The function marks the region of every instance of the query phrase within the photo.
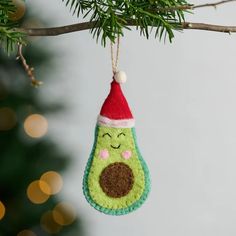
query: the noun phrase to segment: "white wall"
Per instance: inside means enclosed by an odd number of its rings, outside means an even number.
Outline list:
[[[73,165],[65,177],[64,196],[72,200],[87,225],[88,236],[141,236],[146,235],[175,236],[236,236],[236,187],[236,78],[235,73],[236,59],[236,36],[226,34],[187,30],[182,33],[177,33],[173,43],[161,43],[153,37],[149,40],[140,37],[138,32],[127,32],[122,40],[120,67],[128,74],[128,81],[123,88],[135,116],[139,145],[144,157],[149,166],[152,178],[152,191],[147,202],[142,208],[131,214],[119,217],[106,216],[92,209],[87,203],[82,194],[82,176],[92,145],[95,122],[103,101],[107,95],[111,78],[111,68],[109,47],[103,48],[93,40],[89,32],[81,32],[53,38],[41,39],[39,43],[46,43],[57,50],[57,69],[41,89],[44,101],[61,101],[67,104],[67,110],[59,116],[50,118],[50,133],[73,155]],[[193,21],[236,25],[236,4],[232,3],[221,7],[216,12],[213,8],[198,10],[187,18]],[[61,1],[49,0],[27,1],[33,5],[37,5],[37,12],[45,12],[45,19],[54,19],[54,25],[76,22],[76,18],[72,17]],[[201,4],[206,1],[194,1]]]

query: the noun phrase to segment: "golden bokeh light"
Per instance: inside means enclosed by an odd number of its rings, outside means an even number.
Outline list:
[[[24,129],[27,135],[28,135],[33,138],[39,138],[43,136],[47,133],[48,129],[48,123],[45,117],[39,114],[33,114],[29,116],[28,116],[25,121],[24,124]]]
[[[16,9],[16,11],[12,13],[9,14],[9,18],[13,21],[17,21],[21,19],[25,14],[26,10],[26,6],[24,1],[22,0],[12,0],[14,5],[15,5]]]
[[[44,192],[46,192],[50,191],[50,188],[46,182],[39,180],[33,182],[28,186],[27,191],[27,195],[30,201],[35,204],[41,204],[47,201],[50,196],[49,195]]]
[[[20,232],[16,235],[19,236],[37,236],[33,231],[29,230],[24,230]]]
[[[63,227],[56,222],[55,221],[52,214],[52,211],[49,211],[45,213],[41,218],[41,226],[44,230],[50,234],[55,234],[59,232],[61,229]]]
[[[4,205],[0,200],[0,220],[2,220],[4,218],[6,210]]]
[[[55,221],[56,222],[60,225],[64,226],[72,224],[75,221],[76,217],[76,212],[73,206],[67,203],[62,203],[64,202],[60,203],[54,208],[54,209],[52,213]]]
[[[11,129],[15,126],[17,121],[15,112],[10,108],[6,107],[2,107],[4,108],[0,108],[0,131],[6,131]]]
[[[49,195],[53,195],[59,193],[61,190],[63,186],[63,180],[60,174],[54,171],[48,171],[41,176],[40,180],[42,180],[42,182],[47,183],[47,184],[49,187],[49,189],[42,189],[43,192]]]

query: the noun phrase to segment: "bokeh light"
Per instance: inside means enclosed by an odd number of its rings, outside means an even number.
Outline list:
[[[19,236],[37,236],[33,231],[29,230],[24,230],[20,232],[16,235]]]
[[[41,226],[44,230],[50,234],[55,234],[59,232],[61,229],[63,227],[56,222],[55,221],[52,214],[52,211],[49,211],[45,213],[41,218]]]
[[[22,0],[12,0],[14,5],[16,6],[16,11],[14,13],[10,13],[9,16],[9,18],[13,21],[17,21],[21,19],[25,14],[26,10],[26,6],[24,1]]]
[[[33,138],[39,138],[43,136],[47,133],[48,129],[48,123],[45,117],[39,114],[33,114],[29,116],[28,116],[25,121],[24,124],[24,129],[27,134],[28,135]]]
[[[6,210],[5,211],[5,206],[4,205],[0,200],[0,220],[2,220],[4,218]]]
[[[15,126],[17,121],[15,112],[10,108],[6,107],[2,107],[4,108],[0,108],[0,131],[6,131],[11,129]]]
[[[63,203],[59,203],[54,209],[52,213],[55,221],[56,222],[60,225],[64,226],[72,224],[75,221],[76,217],[76,212],[73,206],[67,203],[61,202]]]
[[[49,187],[49,189],[43,188],[42,189],[43,192],[49,195],[53,195],[59,193],[61,190],[63,186],[63,180],[60,174],[54,171],[48,171],[41,176],[40,180],[42,180],[42,183],[47,183],[47,184]]]
[[[50,196],[49,195],[44,192],[46,192],[50,191],[50,188],[46,182],[39,180],[33,182],[28,186],[27,191],[27,195],[30,201],[35,204],[41,204],[47,201]]]

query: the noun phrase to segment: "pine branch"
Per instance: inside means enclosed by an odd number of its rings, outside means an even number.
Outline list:
[[[158,10],[164,11],[169,10],[167,11],[172,10],[193,10],[199,8],[212,7],[217,8],[217,6],[233,2],[236,2],[236,0],[222,0],[224,1],[220,1],[213,3],[209,3],[197,5],[189,4],[181,6],[177,6],[165,8],[158,8]]]
[[[19,43],[23,44],[25,35],[23,32],[18,32],[15,28],[18,26],[17,23],[11,21],[10,16],[12,14],[16,11],[16,7],[13,4],[12,0],[0,0],[0,46],[9,54],[13,51],[15,51],[17,43]]]
[[[17,43],[25,44],[24,37],[25,37],[25,33],[16,31],[7,27],[1,27],[0,25],[0,46],[9,54],[17,49],[16,48]]]
[[[148,38],[151,31],[150,25],[156,30],[155,36],[160,39],[168,37],[170,42],[174,36],[173,30],[177,30],[181,28],[181,24],[184,20],[184,12],[187,10],[179,8],[182,6],[186,6],[187,4],[186,0],[144,0],[140,1],[120,0],[113,1],[109,0],[63,0],[70,8],[72,12],[78,16],[82,16],[84,18],[90,16],[89,22],[93,22],[95,24],[91,31],[97,39],[101,38],[103,44],[105,45],[107,39],[113,40],[119,35],[123,35],[123,29],[130,29],[128,22],[130,21],[134,21],[141,34]]]
[[[187,22],[183,23],[183,29],[191,29],[198,30],[211,31],[223,33],[227,33],[231,34],[232,33],[236,33],[236,26],[228,26],[216,25],[201,23],[196,23]]]
[[[0,0],[0,22],[4,24],[8,24],[9,20],[9,13],[13,13],[16,10],[14,4],[13,6],[12,0]]]
[[[69,33],[87,30],[91,29],[96,26],[96,22],[85,22],[81,23],[59,27],[47,28],[39,28],[25,29],[21,29],[19,30],[30,36],[56,36]],[[203,23],[183,22],[182,25],[181,29],[192,29],[199,30],[212,31],[224,33],[236,33],[236,26],[227,26],[208,24]],[[137,26],[135,22],[128,22],[129,26]]]
[[[148,38],[151,30],[154,28],[156,29],[155,37],[162,38],[168,36],[170,41],[174,36],[173,30],[193,29],[229,33],[236,33],[236,26],[227,26],[199,23],[185,22],[185,13],[198,8],[212,7],[216,8],[217,6],[232,2],[236,2],[236,0],[227,0],[198,5],[187,4],[186,0],[144,0],[140,1],[120,0],[61,0],[66,1],[66,5],[70,5],[70,9],[79,16],[82,14],[84,18],[90,15],[90,21],[76,24],[50,28],[18,28],[9,18],[9,13],[16,11],[12,5],[12,0],[0,0],[0,43],[8,53],[14,50],[15,45],[19,45],[18,50],[18,59],[20,59],[25,70],[34,86],[38,86],[42,83],[36,80],[34,73],[34,69],[28,65],[22,53],[22,45],[26,36],[54,36],[74,32],[85,30],[90,30],[97,39],[101,36],[104,46],[108,38],[113,41],[119,35],[123,35],[123,29],[130,29],[130,26],[135,26],[142,34]]]
[[[236,2],[236,0],[226,0],[217,2],[213,3],[210,3],[198,5],[192,7],[192,9],[194,9],[206,7],[212,7],[216,8],[217,6],[222,5],[227,3]]]
[[[65,0],[67,5],[69,5],[74,14],[92,15],[91,17],[91,21],[77,24],[50,28],[34,28],[30,29],[24,28],[18,28],[15,23],[11,22],[9,19],[9,12],[14,12],[15,8],[12,4],[12,0],[0,0],[0,45],[9,53],[15,49],[18,43],[22,44],[27,35],[32,36],[54,36],[84,30],[90,30],[97,39],[101,34],[104,45],[106,38],[110,38],[112,41],[118,35],[123,33],[123,29],[131,26],[135,26],[141,31],[139,32],[148,38],[151,29],[156,27],[156,32],[155,36],[160,38],[167,35],[171,41],[174,35],[173,30],[193,29],[229,33],[236,33],[236,26],[229,26],[215,25],[200,23],[185,22],[184,17],[185,11],[208,7],[216,7],[227,3],[236,2],[236,0],[227,0],[204,4],[199,5],[185,4],[186,2],[182,0],[177,1],[175,0],[158,0],[141,1],[117,0],[119,1],[103,0]],[[132,5],[134,1],[137,5]],[[92,3],[94,8],[90,8]]]
[[[36,80],[34,73],[34,68],[29,66],[22,52],[22,46],[23,48],[22,44],[18,44],[18,51],[17,55],[18,54],[16,59],[21,61],[24,69],[28,76],[31,82],[31,85],[37,88],[38,87],[41,85],[42,85],[42,81],[40,81]]]
[[[96,27],[98,27],[98,22],[94,21],[90,22],[86,22],[70,25],[62,26],[60,27],[44,28],[18,29],[19,31],[24,33],[30,36],[55,36],[63,34],[69,33],[86,30],[90,30]],[[182,22],[177,30],[188,29],[203,30],[207,31],[211,31],[227,33],[236,33],[236,26],[228,26],[216,25],[200,23],[186,22]],[[214,3],[198,5],[184,5],[180,7],[184,9],[188,10],[207,7],[216,7],[219,5],[221,5],[232,2],[236,2],[236,0],[225,0],[227,1],[222,1]],[[139,26],[138,22],[135,20],[127,20],[126,22],[126,26]],[[169,7],[167,11],[171,11],[181,8],[178,6],[174,7]],[[76,7],[74,8],[79,7],[79,5],[72,5],[71,8]],[[158,10],[164,10],[164,8],[162,8]],[[76,0],[74,3],[75,4]]]

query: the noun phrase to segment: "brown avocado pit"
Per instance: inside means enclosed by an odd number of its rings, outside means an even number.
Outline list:
[[[116,162],[109,165],[102,171],[100,176],[99,183],[104,193],[108,196],[114,198],[119,198],[127,195],[133,187],[134,181],[134,177],[132,169],[126,164],[125,164],[121,162]]]

